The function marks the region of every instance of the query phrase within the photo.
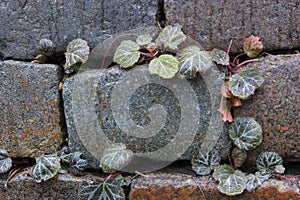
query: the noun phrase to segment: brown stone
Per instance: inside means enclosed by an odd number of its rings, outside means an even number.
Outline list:
[[[214,200],[225,200],[229,199],[236,200],[263,200],[268,199],[284,200],[288,199],[295,200],[300,199],[300,191],[299,187],[300,183],[300,179],[289,179],[281,180],[271,179],[265,182],[258,188],[252,192],[244,191],[242,194],[232,197],[227,196],[219,192],[217,188],[217,182],[210,176],[192,177],[194,176],[179,174],[155,173],[144,177],[140,177],[133,180],[129,197],[130,200],[155,200],[159,199],[178,200],[207,200],[205,199]]]
[[[209,50],[215,48],[226,50],[231,39],[234,41],[232,49],[234,53],[242,52],[244,38],[253,34],[261,37],[265,50],[283,49],[300,48],[300,4],[298,0],[288,0],[290,1],[280,0],[275,2],[270,0],[264,1],[252,1],[234,0],[230,1],[220,0],[176,0],[165,0],[165,10],[167,19],[171,24],[176,23],[183,25],[184,32],[198,41],[204,48]]]
[[[35,64],[13,61],[0,62],[0,114],[1,118],[0,123],[0,149],[5,149],[9,151],[11,156],[37,156],[42,154],[55,152],[61,145],[63,138],[63,133],[60,125],[61,121],[60,98],[57,87],[61,76],[61,72],[58,66],[47,64]]]
[[[234,110],[235,117],[253,117],[262,127],[264,138],[262,144],[255,149],[250,151],[249,150],[247,162],[254,165],[256,159],[259,154],[265,151],[272,151],[276,152],[283,157],[284,162],[300,162],[300,105],[300,84],[299,80],[300,70],[300,54],[293,55],[269,56],[261,62],[253,63],[246,67],[256,69],[262,73],[265,80],[262,86],[248,100],[244,100],[242,106]]]

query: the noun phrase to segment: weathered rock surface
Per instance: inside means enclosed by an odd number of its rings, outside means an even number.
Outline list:
[[[279,180],[273,179],[266,181],[258,188],[255,191],[251,192],[246,191],[238,196],[230,197],[223,194],[218,191],[216,181],[210,176],[193,177],[193,176],[181,174],[153,173],[145,177],[141,177],[134,179],[131,186],[131,190],[129,198],[131,200],[146,200],[169,199],[186,199],[193,200],[208,199],[212,200],[229,199],[237,200],[241,199],[250,200],[257,200],[274,199],[278,200],[295,199],[300,199],[300,190],[299,188],[300,180],[294,179]]]
[[[300,4],[298,0],[288,0],[290,1],[280,0],[275,2],[271,0],[263,1],[249,1],[235,0],[231,1],[217,0],[165,0],[165,10],[167,18],[170,23],[179,23],[183,26],[183,30],[191,37],[195,39],[206,49],[220,48],[226,50],[232,38],[233,42],[232,52],[236,53],[241,52],[244,39],[252,34],[260,36],[264,45],[266,50],[283,49],[300,48]]]
[[[178,78],[164,79],[150,74],[146,66],[140,66],[129,70],[123,70],[117,67],[106,70],[94,70],[81,73],[65,81],[63,92],[65,112],[69,137],[69,145],[71,149],[84,152],[92,162],[94,166],[98,167],[102,152],[109,144],[122,142],[138,156],[150,158],[154,160],[164,161],[177,160],[173,158],[191,159],[192,155],[200,149],[219,149],[224,158],[226,151],[221,147],[229,142],[221,136],[222,122],[218,111],[220,96],[218,78],[215,73],[209,73],[205,76],[190,80],[183,80]],[[136,167],[141,167],[142,163],[137,163]]]
[[[63,135],[60,124],[61,120],[60,99],[58,89],[58,85],[61,78],[61,72],[58,66],[47,64],[35,64],[13,61],[5,61],[0,63],[0,114],[1,118],[0,123],[0,147],[9,151],[11,156],[37,156],[46,153],[52,153],[58,149],[62,142]]]
[[[31,0],[22,1],[6,0],[2,0],[0,4],[0,22],[1,26],[0,33],[0,56],[5,58],[10,57],[20,59],[27,59],[34,58],[38,53],[37,46],[40,39],[45,38],[51,39],[57,46],[57,51],[64,52],[67,45],[71,40],[79,37],[88,41],[91,48],[93,48],[105,39],[113,34],[141,26],[153,26],[155,20],[156,6],[156,1],[120,0],[116,1],[106,0],[99,1],[95,0],[64,1],[60,0],[56,1],[50,0],[39,1]]]
[[[11,200],[17,200],[15,199],[24,200],[29,199],[36,200],[40,199],[41,200],[71,200],[80,199],[79,192],[80,186],[85,183],[89,182],[88,177],[76,177],[69,175],[58,175],[58,176],[45,182],[39,183],[35,182],[32,178],[21,176],[15,178],[9,183],[6,189],[4,186],[6,179],[5,177],[1,177],[0,182],[0,199]]]
[[[265,151],[272,151],[276,152],[283,157],[284,162],[300,162],[300,78],[300,54],[296,54],[294,55],[269,56],[262,61],[250,64],[246,67],[255,69],[261,72],[265,80],[262,86],[247,100],[243,101],[243,106],[236,108],[234,112],[236,117],[241,116],[253,117],[257,122],[261,124],[264,138],[262,144],[257,147],[256,149],[249,151],[247,163],[255,164],[256,157],[261,153]]]

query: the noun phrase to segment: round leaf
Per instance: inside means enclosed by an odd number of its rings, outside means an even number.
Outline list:
[[[264,181],[268,180],[271,176],[271,174],[267,172],[259,172],[261,171],[257,172],[254,174],[256,175],[252,174],[247,175],[247,190],[251,192],[252,191],[261,185]]]
[[[84,171],[87,166],[87,160],[81,158],[82,154],[81,152],[74,152],[71,157],[70,160],[70,172],[75,175],[81,173],[79,172]]]
[[[105,166],[112,169],[116,170],[120,170],[128,165],[133,157],[133,152],[130,150],[128,148],[127,150],[125,145],[121,143],[117,143],[112,145],[104,151],[103,157],[101,159],[101,166]]]
[[[220,158],[220,157],[217,152],[210,152],[202,153],[200,151],[197,155],[196,153],[192,160],[192,167],[195,172],[200,175],[207,175],[211,173],[211,171],[219,166]]]
[[[67,48],[67,52],[65,53],[66,61],[65,66],[64,64],[65,71],[70,70],[71,67],[77,63],[84,63],[88,60],[89,52],[89,48],[86,41],[79,38],[77,39],[75,39],[68,44]]]
[[[206,72],[213,64],[210,58],[210,55],[205,51],[200,51],[200,48],[196,46],[189,46],[178,53],[177,57],[179,62],[179,72],[188,78],[192,78],[195,77],[196,73],[199,72]]]
[[[56,155],[46,155],[36,158],[36,164],[33,168],[32,173],[32,175],[35,181],[38,182],[45,181],[55,176],[60,169],[61,167],[60,162],[60,158]]]
[[[234,74],[229,80],[229,84],[228,82],[229,89],[232,93],[233,95],[238,97],[242,99],[245,99],[252,95],[257,88],[262,84],[264,80],[260,73],[257,72],[257,71],[250,69],[242,71],[240,74]]]
[[[140,56],[139,48],[140,48],[138,44],[130,40],[125,40],[124,42],[123,40],[116,50],[114,56],[113,61],[119,64],[121,67],[126,68],[133,66],[138,60]]]
[[[282,159],[277,153],[273,152],[265,152],[261,154],[260,154],[256,161],[257,167],[259,170],[260,171],[266,171],[272,173],[274,173],[277,165],[281,165],[283,161],[282,160]]]
[[[162,77],[165,78],[172,78],[177,73],[178,69],[178,62],[176,58],[171,55],[162,55],[158,58],[156,58],[152,60],[151,61],[149,64],[149,70],[151,74],[157,74]]]
[[[5,173],[9,171],[12,166],[12,161],[10,157],[8,157],[9,155],[7,151],[3,149],[0,149],[0,173]]]
[[[244,117],[239,117],[234,120],[234,122],[230,125],[229,132],[229,136],[240,149],[247,150],[252,149],[259,145],[262,141],[263,138],[262,133],[262,129],[260,125],[252,118]]]
[[[218,188],[220,192],[225,194],[231,196],[237,195],[242,193],[246,187],[247,179],[245,175],[245,174],[238,170],[234,170],[231,166],[227,165],[222,165],[214,170],[213,176],[215,180],[219,181],[219,183]]]
[[[224,51],[217,49],[213,49],[212,53],[211,54],[211,59],[217,63],[218,64],[224,65],[228,65],[229,63],[229,58],[228,54]]]
[[[187,37],[186,36],[181,30],[182,26],[177,24],[178,25],[172,26],[167,26],[162,30],[157,39],[156,42],[158,45],[163,44],[165,48],[166,47],[171,48],[169,49],[174,50],[178,49],[178,45],[179,45],[186,40]]]
[[[152,37],[148,34],[144,35],[141,35],[137,37],[136,42],[137,44],[141,46],[150,44],[152,41]]]
[[[105,182],[101,183],[95,183],[87,185],[82,186],[82,188],[80,191],[80,197],[81,195],[84,199],[88,199],[90,200],[94,199],[99,200],[125,200],[125,195],[123,190],[119,183],[114,179],[107,179]]]

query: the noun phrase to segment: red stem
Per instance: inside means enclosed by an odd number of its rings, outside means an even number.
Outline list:
[[[105,180],[112,178],[114,178],[123,173],[121,172],[115,172],[117,173],[108,174],[110,175],[106,177]]]
[[[230,41],[228,48],[227,53],[229,56],[230,51],[232,46],[233,40],[230,40]]]
[[[240,53],[242,54],[239,54],[234,58],[233,63],[236,64],[237,64],[236,61],[239,57],[245,55],[245,53]]]
[[[247,60],[239,64],[235,67],[233,69],[235,70],[244,65],[248,63],[254,62],[258,62],[260,60],[258,59],[250,59],[252,60]]]

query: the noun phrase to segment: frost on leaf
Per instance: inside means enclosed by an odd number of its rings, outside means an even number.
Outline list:
[[[45,181],[55,176],[60,169],[61,167],[60,162],[60,158],[56,155],[45,155],[37,158],[36,159],[36,164],[33,168],[32,171],[32,175],[35,181],[38,182]]]
[[[285,167],[282,166],[284,165],[276,165],[275,168],[275,172],[279,174],[283,174],[285,171]]]
[[[174,27],[172,26],[167,26],[162,30],[157,39],[156,42],[158,45],[163,44],[165,48],[166,47],[171,48],[169,49],[174,50],[178,49],[178,45],[179,45],[186,40],[187,37],[186,36],[181,30],[182,26],[180,25],[175,25]]]
[[[265,181],[269,179],[271,176],[271,174],[267,172],[261,172],[259,171],[254,174],[251,174],[247,175],[247,189],[250,193],[251,192],[258,187]]]
[[[211,59],[218,64],[224,65],[228,65],[229,63],[229,58],[228,54],[224,51],[217,49],[213,49],[212,53],[211,54]]]
[[[152,37],[148,34],[144,34],[146,35],[141,35],[137,37],[136,42],[139,46],[147,45],[151,43],[152,41]]]
[[[239,74],[234,74],[230,79],[228,85],[229,83],[229,89],[232,93],[233,95],[238,97],[242,99],[245,99],[252,95],[257,88],[262,84],[264,80],[260,73],[254,70],[248,69],[249,70],[244,70]]]
[[[87,160],[86,160],[82,158],[80,157],[82,157],[82,153],[80,152],[75,152],[73,153],[72,154],[72,155],[70,159],[70,172],[75,175],[81,173],[79,172],[84,171],[87,166]]]
[[[171,55],[162,55],[158,57],[160,58],[154,58],[149,64],[149,70],[151,74],[157,74],[162,77],[165,78],[169,78],[167,79],[174,77],[178,70],[178,62],[176,58]]]
[[[208,152],[204,153],[198,152],[200,153],[195,154],[192,160],[192,167],[195,172],[200,175],[207,175],[211,173],[211,171],[218,167],[219,165],[220,160],[221,160],[219,155],[217,154],[219,153],[212,151],[214,152]]]
[[[260,42],[260,37],[255,36],[251,35],[251,36],[245,39],[244,44],[244,51],[247,55],[248,57],[253,58],[259,55],[259,54],[262,50],[263,49],[263,45],[261,41]]]
[[[241,167],[246,160],[247,156],[247,152],[246,151],[241,149],[237,147],[235,147],[232,151],[232,156],[234,163],[235,166],[237,167]]]
[[[119,183],[116,180],[112,179],[108,179],[102,183],[94,183],[87,185],[83,185],[81,188],[80,192],[80,196],[84,198],[84,199],[95,200],[93,199],[102,200],[125,200],[125,195],[123,190]]]
[[[242,193],[246,187],[247,179],[245,175],[245,174],[238,170],[234,170],[231,166],[225,164],[219,167],[214,170],[213,176],[215,180],[219,181],[219,183],[218,188],[220,192],[225,194],[231,196],[237,195]]]
[[[114,56],[113,61],[119,64],[121,67],[126,68],[133,66],[138,60],[140,56],[139,48],[140,48],[138,44],[130,40],[123,40],[116,50]]]
[[[119,170],[120,170],[128,165],[133,157],[133,152],[130,150],[128,148],[127,150],[125,145],[121,143],[115,143],[105,150],[100,162],[101,164],[102,170],[104,166],[105,167],[110,169]]]
[[[194,78],[197,72],[201,72],[202,73],[206,72],[210,68],[211,68],[213,64],[209,54],[205,51],[200,51],[200,48],[196,46],[189,46],[178,53],[177,56],[179,63],[179,72],[188,78]]]
[[[229,136],[240,149],[247,150],[252,149],[259,145],[262,141],[263,138],[262,133],[262,129],[260,125],[252,118],[246,117],[237,117],[231,125],[230,123],[229,132]]]
[[[68,44],[67,48],[67,52],[65,53],[66,61],[65,65],[64,66],[65,70],[68,71],[72,68],[71,67],[77,63],[84,63],[88,60],[89,52],[89,48],[86,41],[79,38],[77,39],[75,39]]]
[[[283,161],[282,160],[282,159],[277,153],[273,152],[265,152],[261,154],[260,154],[256,161],[257,167],[259,170],[260,171],[266,171],[271,173],[275,173],[275,169],[277,165],[281,165]]]
[[[5,173],[9,171],[12,166],[12,161],[7,151],[3,149],[0,149],[0,173]]]

